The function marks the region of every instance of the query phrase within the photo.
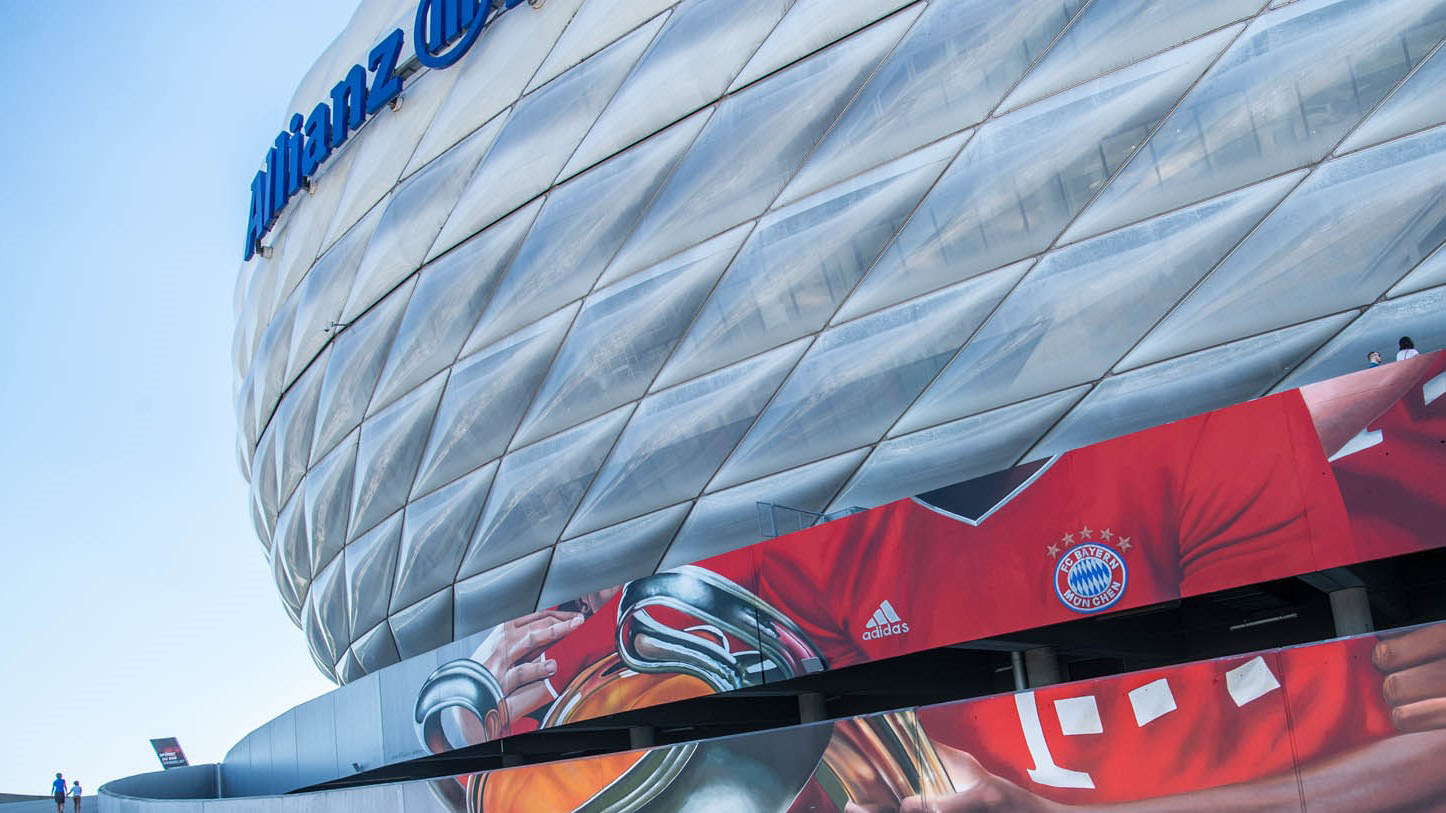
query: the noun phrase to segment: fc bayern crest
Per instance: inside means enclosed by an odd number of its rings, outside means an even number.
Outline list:
[[[1071,548],[1059,558],[1055,574],[1055,590],[1061,601],[1072,610],[1082,613],[1092,613],[1104,610],[1118,601],[1126,589],[1128,574],[1125,562],[1111,547],[1096,543],[1084,543]]]

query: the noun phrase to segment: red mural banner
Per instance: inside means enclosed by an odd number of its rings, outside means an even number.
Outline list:
[[[1086,617],[1446,545],[1446,354],[1435,353],[1315,384],[1018,466],[583,597],[575,602],[502,624],[489,632],[471,656],[441,666],[420,690],[415,719],[424,744],[435,753],[508,735]],[[1132,797],[1125,784],[1161,795],[1196,787],[1181,777],[1128,783],[1117,768],[1094,763],[1067,738],[1041,763],[1050,729],[1014,737],[1024,750],[1003,751],[998,737],[982,745],[959,728],[921,711],[920,726],[947,746],[1012,767],[1029,757],[1037,778],[1056,775],[1063,786],[1037,782],[1049,799],[1121,801]],[[1172,716],[1150,731],[1172,729],[1188,716],[1205,715],[1178,737],[1203,737],[1192,757],[1232,783],[1295,752],[1327,754],[1330,749],[1287,741],[1283,722],[1236,728],[1223,705],[1218,716],[1186,710],[1178,701]],[[1370,653],[1351,655],[1345,643],[1336,666],[1360,661],[1369,678],[1300,679],[1346,704],[1346,686],[1380,699]],[[1123,732],[1133,706],[1102,691],[1092,695],[1101,721]],[[1247,679],[1280,683],[1284,673],[1306,667],[1267,659]],[[993,701],[967,714],[1025,717],[1017,698]],[[1340,723],[1360,736],[1390,730],[1389,714]],[[1176,677],[1177,685],[1234,685],[1228,671],[1209,677]],[[1018,785],[1031,775],[1000,767],[998,777]]]
[[[1275,810],[1379,810],[1426,811],[1446,809],[1446,772],[1440,771],[1446,741],[1446,623],[1255,653],[1008,694],[629,753],[449,778],[469,812],[703,810],[851,813],[1105,810],[1130,811]]]

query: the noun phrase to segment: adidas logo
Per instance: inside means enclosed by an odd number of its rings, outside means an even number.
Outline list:
[[[868,622],[862,636],[863,640],[872,640],[895,635],[901,635],[909,632],[909,625],[900,618],[888,600],[884,600]]]

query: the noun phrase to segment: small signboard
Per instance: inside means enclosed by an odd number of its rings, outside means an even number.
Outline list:
[[[158,738],[150,741],[164,769],[168,769],[188,766],[188,762],[176,738]]]

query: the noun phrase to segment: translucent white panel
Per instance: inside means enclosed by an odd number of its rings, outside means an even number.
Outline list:
[[[453,590],[449,587],[436,594],[396,613],[388,619],[400,656],[405,659],[430,651],[453,640]]]
[[[1018,78],[1067,23],[1082,0],[1018,0],[1004,4],[995,0],[959,0],[931,4],[864,88],[782,196],[787,201],[832,184],[893,157],[984,120]]]
[[[690,245],[758,215],[769,205],[793,172],[908,22],[904,15],[864,32],[722,102],[618,257],[616,275],[650,265]],[[758,147],[757,133],[768,133],[767,149]]]
[[[1438,248],[1431,256],[1424,260],[1404,279],[1389,291],[1389,296],[1394,297],[1446,283],[1446,248]]]
[[[275,436],[278,493],[281,501],[286,500],[304,475],[308,466],[321,381],[325,370],[326,357],[315,362],[290,389],[280,403],[272,420],[273,431]]]
[[[1105,379],[1025,457],[1036,459],[1259,397],[1303,359],[1356,316],[1353,311],[1261,335]]]
[[[346,540],[356,459],[358,430],[312,469],[306,476],[305,505],[313,571],[318,570],[341,552]]]
[[[957,150],[961,140],[949,139],[764,216],[684,339],[659,383],[664,386],[696,376],[820,329],[853,289]]]
[[[498,288],[473,339],[490,342],[587,293],[636,222],[639,215],[679,157],[703,126],[703,115],[685,121],[549,193],[536,222]]]
[[[808,340],[801,340],[697,380],[651,395],[641,403],[569,527],[566,535],[577,535],[698,495],[808,346]]]
[[[914,0],[796,0],[790,12],[776,27],[773,32],[747,63],[729,90],[734,90],[753,82],[867,25],[908,4]]]
[[[349,534],[354,538],[405,504],[446,382],[446,375],[442,373],[386,409],[368,418],[361,428],[355,478],[352,494],[352,508]]]
[[[395,570],[403,515],[398,512],[364,535],[348,544],[345,550],[345,560],[350,598],[350,622],[352,634],[356,635],[383,621],[387,614]]]
[[[494,19],[462,61],[448,70],[458,75],[445,102],[437,112],[411,159],[406,172],[411,173],[433,159],[503,111],[519,97],[524,86],[540,64],[582,0],[549,0],[538,8],[519,13],[502,14]]]
[[[343,307],[356,279],[358,265],[381,217],[383,206],[378,206],[340,240],[327,251],[306,276],[292,297],[296,304],[295,325],[289,348],[286,381],[290,380],[307,366],[332,337],[331,326],[342,320]]]
[[[1089,389],[1085,385],[885,441],[878,446],[828,510],[835,511],[857,506],[868,508],[1009,468]]]
[[[399,109],[383,108],[367,120],[362,130],[353,133],[342,149],[356,153],[323,245],[330,245],[395,186],[428,125],[458,76],[454,71],[431,71],[414,77],[407,85],[404,100]]]
[[[528,93],[599,51],[676,3],[678,0],[588,0],[579,9],[543,64],[526,88]],[[652,19],[653,33],[664,18]]]
[[[412,502],[406,509],[396,575],[391,602],[393,607],[406,606],[452,583],[495,473],[495,465],[488,465],[474,473]]]
[[[242,341],[244,362],[249,367],[261,338],[272,317],[277,299],[278,271],[275,261],[258,255],[245,265],[242,273],[246,275],[245,284],[245,294],[237,326],[245,333]]]
[[[410,295],[412,283],[410,280],[336,336],[323,380],[316,423],[316,436],[313,442],[312,457],[315,461],[333,449],[337,442],[360,423]]]
[[[327,655],[334,663],[346,649],[350,642],[346,585],[343,563],[337,559],[313,580],[307,599],[308,623],[315,624]]]
[[[484,127],[405,182],[392,194],[358,269],[356,280],[341,316],[343,322],[351,321],[422,264],[422,260],[452,210],[468,178],[501,125]]]
[[[683,503],[600,531],[560,543],[556,546],[538,607],[551,606],[580,597],[589,592],[614,586],[650,574],[688,512],[689,504]]]
[[[271,540],[274,523],[274,517],[267,517],[260,506],[258,498],[253,491],[248,502],[253,526],[263,547],[269,557],[271,550]]]
[[[1336,152],[1344,153],[1446,122],[1446,96],[1440,89],[1446,86],[1446,47],[1438,46],[1436,51],[1416,69],[1414,73],[1368,118],[1358,126]]]
[[[288,303],[277,315],[267,329],[260,344],[249,375],[254,379],[255,394],[248,436],[253,438],[266,427],[284,389],[287,353],[293,328],[295,311],[292,303]]]
[[[431,263],[423,269],[372,399],[372,409],[385,405],[455,361],[462,346],[475,327],[501,273],[507,265],[539,206],[532,205],[499,222]]]
[[[458,574],[463,578],[554,544],[628,417],[631,408],[622,408],[569,431],[511,453],[503,459],[485,509]]]
[[[1218,33],[993,120],[979,129],[840,312],[839,319],[850,318],[1017,260],[1046,248],[1162,118],[1226,41]]]
[[[425,493],[456,478],[502,453],[577,310],[568,308],[484,350],[463,358],[453,367],[417,477],[416,493]]]
[[[1296,174],[1272,181],[1047,254],[1033,269],[900,422],[897,432],[911,431],[1101,377],[1254,227],[1300,179]]]
[[[258,445],[253,468],[254,474],[250,485],[253,497],[267,519],[273,525],[282,505],[280,498],[275,463],[276,430],[268,430]]]
[[[514,443],[526,444],[642,396],[731,257],[744,233],[740,228],[650,270],[589,296],[539,391]]]
[[[563,170],[564,178],[590,166],[722,96],[738,69],[783,15],[788,0],[694,0],[679,5]]]
[[[302,624],[301,617],[302,600],[296,586],[296,580],[286,567],[284,558],[277,547],[273,546],[270,559],[273,580],[284,609],[289,617],[299,628]]]
[[[549,188],[585,134],[660,25],[660,20],[633,34],[519,102],[488,153],[474,173],[434,247],[432,255],[449,248]]]
[[[1446,127],[1363,151],[1321,166],[1225,261],[1123,361],[1122,370],[1287,324],[1372,302],[1446,239],[1446,194],[1440,181],[1446,171]]]
[[[1306,0],[1259,18],[1245,32],[1071,230],[1068,239],[1076,239],[1143,218],[1322,158],[1438,41],[1446,23],[1446,4],[1438,0]]]
[[[1367,366],[1367,355],[1371,350],[1379,351],[1386,360],[1394,358],[1397,337],[1408,335],[1422,351],[1446,346],[1446,320],[1441,319],[1446,310],[1446,289],[1438,288],[1407,297],[1373,305],[1276,387],[1276,391],[1293,388],[1363,369]]]
[[[363,672],[369,674],[398,662],[400,658],[388,624],[382,623],[358,638],[351,648]]]
[[[334,212],[355,153],[344,151],[332,157],[311,179],[313,191],[296,195],[290,203],[266,240],[274,248],[273,262],[278,270],[278,279],[273,301],[278,302],[290,296],[308,272],[317,258],[326,234],[326,226]]]
[[[709,487],[725,487],[878,440],[946,364],[973,330],[1016,282],[1025,269],[1021,264],[823,332]]]
[[[362,669],[355,656],[348,650],[341,662],[333,666],[323,666],[313,652],[313,660],[323,674],[338,684],[346,684],[364,677]]]
[[[758,502],[774,503],[803,511],[821,512],[866,455],[866,450],[857,450],[701,498],[695,505],[685,524],[667,551],[658,569],[669,569],[760,542],[763,538],[758,521]]]
[[[1254,15],[1260,8],[1260,0],[1094,0],[1050,49],[1041,62],[1024,77],[1002,106],[1003,110],[1011,110],[1119,68],[1219,27]]]
[[[491,569],[471,578],[459,581],[455,587],[456,598],[455,615],[455,637],[459,639],[528,613],[534,610],[552,551],[544,549]]]
[[[278,516],[273,537],[273,572],[281,589],[283,601],[294,608],[298,614],[310,582],[312,571],[307,549],[307,531],[304,513],[301,509],[303,499],[293,499]]]

